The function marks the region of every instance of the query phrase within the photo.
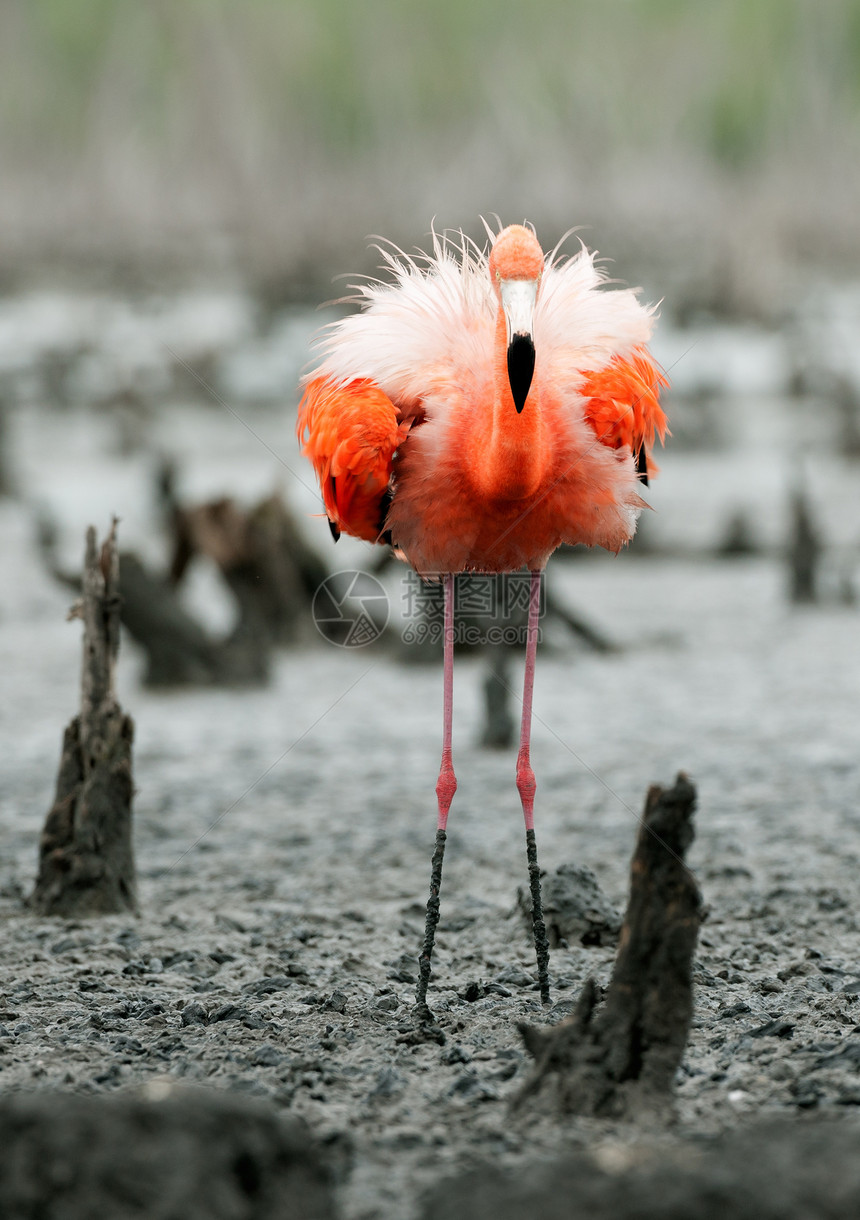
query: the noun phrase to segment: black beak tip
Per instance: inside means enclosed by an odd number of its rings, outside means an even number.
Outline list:
[[[507,354],[508,376],[515,407],[519,415],[524,408],[533,377],[535,364],[535,348],[531,336],[523,334],[515,334],[508,347]]]

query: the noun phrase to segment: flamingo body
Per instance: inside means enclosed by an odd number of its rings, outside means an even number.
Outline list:
[[[361,311],[335,323],[322,341],[324,360],[306,383],[297,423],[305,452],[315,464],[332,528],[372,541],[390,541],[421,574],[544,568],[549,555],[562,543],[598,545],[617,552],[632,536],[643,504],[636,458],[666,432],[657,394],[666,383],[645,348],[653,326],[653,310],[640,304],[633,289],[607,290],[602,274],[585,248],[572,259],[545,258],[531,230],[512,225],[497,237],[489,257],[461,237],[459,245],[434,235],[434,253],[421,260],[385,254],[394,280],[361,286]],[[537,284],[533,323],[534,372],[523,409],[515,409],[505,363],[508,340],[497,284],[507,280]]]
[[[586,249],[569,260],[544,255],[532,230],[516,224],[500,231],[486,254],[461,235],[458,245],[434,235],[433,253],[415,260],[401,254],[385,254],[393,279],[359,288],[360,311],[333,324],[322,342],[323,362],[306,381],[297,424],[304,451],[315,465],[334,538],[342,532],[390,544],[423,575],[444,577],[444,681],[442,756],[437,788],[437,832],[415,1010],[424,1023],[430,1019],[426,998],[436,928],[447,822],[457,784],[452,757],[452,706],[455,573],[472,570],[494,572],[531,569],[522,720],[516,778],[524,815],[539,989],[543,1003],[549,1003],[548,945],[542,913],[534,823],[535,776],[530,763],[530,738],[542,568],[561,543],[596,544],[616,552],[632,537],[643,502],[638,490],[649,472],[649,449],[667,430],[657,393],[666,383],[647,352],[654,311],[639,304],[634,290],[609,290]]]

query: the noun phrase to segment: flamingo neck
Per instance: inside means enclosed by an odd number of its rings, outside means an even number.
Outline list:
[[[504,315],[500,307],[497,314],[494,344],[492,413],[484,416],[485,428],[479,448],[478,481],[483,494],[493,499],[516,500],[530,496],[538,489],[544,470],[545,461],[542,440],[543,432],[538,379],[536,374],[522,413],[517,412],[511,392],[507,364],[507,335]]]

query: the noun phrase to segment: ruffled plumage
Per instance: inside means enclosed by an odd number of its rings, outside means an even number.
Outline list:
[[[665,436],[666,422],[657,395],[666,382],[647,351],[655,310],[638,302],[636,290],[609,287],[593,255],[584,248],[567,260],[550,255],[542,275],[534,314],[535,376],[531,397],[536,442],[546,450],[545,483],[532,502],[483,503],[469,469],[481,463],[493,408],[498,306],[487,255],[461,233],[452,238],[434,234],[432,253],[412,258],[383,250],[390,279],[357,286],[358,311],[330,325],[317,342],[323,360],[307,380],[299,415],[299,432],[320,479],[328,517],[342,530],[373,541],[381,537],[383,508],[394,540],[420,571],[543,566],[549,553],[564,541],[617,548],[632,536],[641,502],[634,455]],[[501,521],[507,542],[489,545]]]
[[[308,382],[302,402],[299,421],[303,450],[315,466],[328,518],[337,531],[344,531],[369,541],[377,541],[382,530],[384,514],[381,507],[389,485],[393,453],[408,431],[409,423],[399,423],[393,403],[371,379],[357,379],[343,385],[321,375]]]

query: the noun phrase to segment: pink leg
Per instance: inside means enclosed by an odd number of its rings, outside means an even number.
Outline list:
[[[457,786],[452,760],[453,667],[454,633],[454,574],[447,574],[444,583],[444,677],[443,700],[443,740],[441,766],[436,788],[438,807],[437,830],[445,831],[450,808]]]
[[[517,786],[520,794],[527,831],[534,829],[534,799],[536,788],[535,776],[530,764],[530,741],[534,682],[538,633],[541,572],[532,570],[530,584],[529,615],[525,667],[520,744],[517,762]]]
[[[448,815],[457,786],[452,760],[453,662],[454,638],[454,574],[447,574],[444,581],[444,671],[442,759],[436,789],[438,805],[437,828],[431,875],[430,890],[426,914],[424,942],[419,960],[419,978],[417,988],[417,1013],[421,1021],[429,1021],[431,1015],[426,1000],[436,928],[439,923],[441,878]]]
[[[541,570],[531,571],[528,629],[520,743],[517,762],[516,781],[522,804],[526,830],[527,856],[533,912],[533,926],[539,985],[542,1003],[549,1003],[549,985],[548,972],[549,950],[542,910],[540,886],[540,871],[538,867],[534,826],[534,799],[536,788],[535,776],[530,763],[530,742],[533,695],[540,601]]]

